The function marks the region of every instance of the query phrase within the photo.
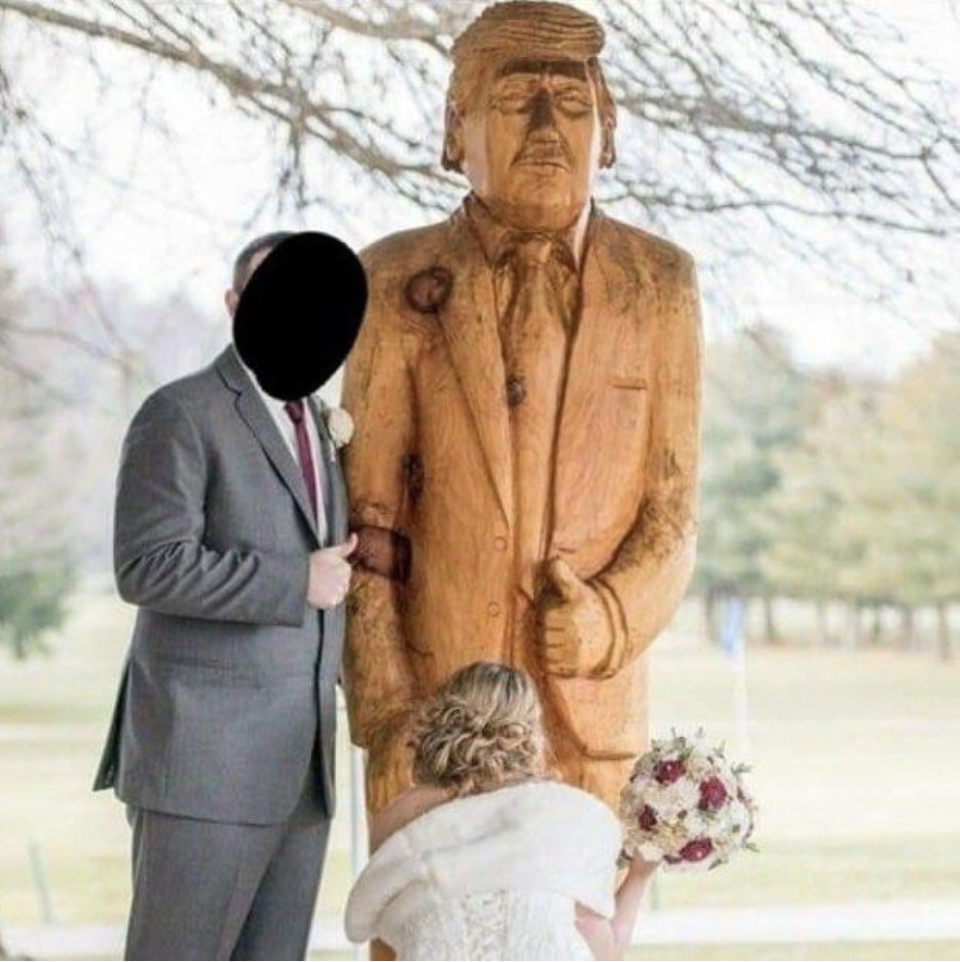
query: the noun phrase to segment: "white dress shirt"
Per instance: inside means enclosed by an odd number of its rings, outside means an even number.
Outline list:
[[[323,492],[323,473],[326,469],[318,428],[308,399],[304,399],[305,417],[308,438],[313,462],[316,487],[317,521],[318,534],[321,545],[325,545],[327,538],[327,525]],[[294,423],[285,410],[284,402],[269,395],[263,390],[252,371],[240,360],[245,372],[253,384],[292,455],[296,467],[300,472],[300,460]]]

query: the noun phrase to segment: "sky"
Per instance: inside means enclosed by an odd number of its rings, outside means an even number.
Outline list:
[[[90,136],[90,117],[96,116],[95,140],[107,148],[71,176],[72,211],[86,245],[90,273],[99,285],[124,286],[143,299],[165,299],[180,292],[213,318],[222,316],[222,295],[232,257],[248,236],[278,227],[329,230],[359,248],[388,232],[436,219],[406,203],[358,185],[348,170],[333,168],[320,172],[330,205],[328,210],[312,210],[306,220],[290,215],[279,218],[270,205],[246,224],[270,186],[274,170],[271,148],[262,129],[237,113],[225,99],[210,101],[188,75],[163,72],[154,86],[153,98],[173,136],[142,129],[124,92],[140,71],[130,55],[107,55],[101,64],[115,93],[105,98],[86,68],[72,66],[69,58],[36,56],[25,62],[18,46],[18,77],[40,95],[45,120],[69,145],[82,145]],[[761,318],[786,332],[800,359],[812,365],[840,365],[888,374],[922,350],[932,331],[948,322],[935,308],[923,305],[900,323],[879,323],[871,306],[853,301],[802,264],[784,264],[781,270],[746,269],[739,282],[750,296],[741,300],[741,318],[723,317],[722,299],[706,289],[708,331],[718,333]],[[911,44],[936,71],[960,84],[960,16],[948,0],[876,0],[908,35]],[[39,228],[31,198],[6,191],[0,198],[0,212],[7,236],[7,255],[24,285],[48,286],[58,270]],[[688,223],[678,240],[696,254],[703,242],[694,223]]]

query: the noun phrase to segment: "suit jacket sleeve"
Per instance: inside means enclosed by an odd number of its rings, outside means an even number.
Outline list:
[[[701,320],[693,261],[684,254],[674,279],[665,286],[665,301],[661,315],[651,401],[652,406],[647,455],[648,476],[647,487],[636,524],[619,549],[612,563],[596,578],[596,586],[606,602],[613,619],[613,644],[599,675],[610,677],[641,654],[670,621],[687,587],[695,560],[701,369]]]
[[[345,372],[343,404],[355,420],[355,436],[345,450],[345,469],[351,505],[351,528],[359,529],[362,543],[365,529],[406,536],[405,497],[408,464],[416,446],[410,334],[396,321],[397,306],[388,303],[383,292],[374,283],[358,343],[351,354]],[[382,743],[398,731],[416,703],[418,687],[407,654],[400,608],[402,585],[397,579],[360,567],[355,570],[348,607],[344,678],[353,739],[358,745],[385,752]],[[398,740],[396,755],[403,749]]]
[[[297,627],[304,623],[309,561],[307,554],[271,552],[251,549],[215,549],[204,543],[204,518],[208,460],[198,429],[183,404],[162,390],[151,396],[135,416],[124,442],[116,496],[114,543],[115,574],[120,594],[127,602],[170,616]]]

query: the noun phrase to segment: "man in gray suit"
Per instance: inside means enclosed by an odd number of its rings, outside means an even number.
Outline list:
[[[126,805],[133,830],[133,898],[126,949],[128,959],[304,959],[334,804],[336,696],[344,629],[344,599],[350,579],[346,494],[336,452],[321,406],[311,398],[285,403],[266,395],[231,344],[209,367],[155,391],[140,408],[125,440],[118,483],[115,522],[115,571],[121,597],[140,608],[96,788],[112,787]],[[238,257],[227,305],[233,315],[242,287],[269,251],[289,235],[274,234],[253,241]]]

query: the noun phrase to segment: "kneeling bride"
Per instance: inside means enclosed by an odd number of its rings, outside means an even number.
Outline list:
[[[617,862],[622,840],[620,822],[608,807],[586,792],[548,779],[540,707],[535,687],[527,675],[502,665],[477,663],[457,672],[424,708],[414,738],[414,788],[399,798],[374,821],[371,834],[371,860],[350,893],[346,919],[347,935],[356,943],[378,938],[390,945],[402,960],[517,960],[550,959],[586,960],[619,958],[629,942],[643,890],[656,864],[634,860],[623,884],[616,892]]]

